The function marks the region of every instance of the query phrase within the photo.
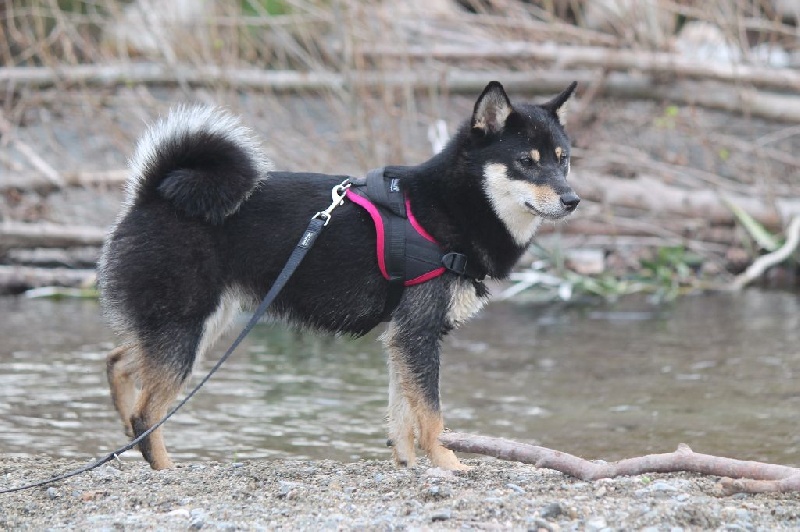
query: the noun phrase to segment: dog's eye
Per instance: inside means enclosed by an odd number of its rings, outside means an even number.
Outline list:
[[[528,155],[524,155],[518,159],[518,162],[523,166],[533,166],[534,161],[532,157]]]
[[[559,157],[559,164],[565,165],[566,164],[567,164],[569,158],[568,157],[565,153],[562,153]]]

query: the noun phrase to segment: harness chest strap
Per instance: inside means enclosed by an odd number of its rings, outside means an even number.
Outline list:
[[[352,185],[347,191],[346,197],[367,211],[375,224],[377,237],[376,242],[378,264],[381,273],[390,283],[389,295],[384,311],[384,316],[388,317],[399,302],[404,287],[420,284],[450,271],[458,275],[481,280],[485,275],[469,267],[466,256],[456,252],[444,253],[437,241],[422,227],[413,215],[408,198],[402,192],[399,179],[385,177],[383,167],[369,172],[365,183]]]

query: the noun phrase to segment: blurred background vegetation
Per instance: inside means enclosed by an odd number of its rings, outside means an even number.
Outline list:
[[[177,102],[196,101],[228,106],[261,134],[278,168],[362,175],[374,165],[419,163],[469,115],[474,99],[489,80],[501,81],[515,99],[544,99],[576,79],[581,84],[567,121],[574,144],[572,182],[584,201],[570,222],[546,226],[504,295],[563,299],[589,295],[611,298],[643,290],[661,301],[686,292],[727,287],[759,257],[784,249],[778,260],[749,279],[784,286],[796,285],[797,265],[788,226],[800,212],[800,79],[799,0],[412,0],[404,2],[340,0],[8,0],[0,6],[0,287],[11,293],[39,286],[89,284],[102,235],[118,211],[126,160],[145,125]]]

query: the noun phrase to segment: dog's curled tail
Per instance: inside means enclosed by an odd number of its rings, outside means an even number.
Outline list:
[[[167,199],[177,208],[192,217],[200,218],[213,224],[221,224],[225,218],[236,212],[243,202],[272,168],[272,164],[263,152],[253,132],[231,114],[217,107],[199,105],[176,107],[166,116],[150,127],[139,141],[130,162],[132,173],[127,185],[127,201],[130,206],[144,204],[159,197]]]

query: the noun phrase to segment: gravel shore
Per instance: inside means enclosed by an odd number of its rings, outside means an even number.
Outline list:
[[[800,528],[800,497],[793,495],[737,495],[729,497],[716,496],[716,478],[685,474],[659,474],[613,479],[589,483],[527,465],[483,459],[466,461],[473,470],[457,474],[427,467],[424,460],[414,469],[400,470],[384,460],[343,463],[328,461],[258,461],[241,463],[183,462],[174,470],[155,472],[139,461],[112,464],[50,486],[0,496],[0,529],[65,529],[88,530],[136,529],[182,530],[191,529],[305,529],[429,529],[616,530],[796,530]],[[0,458],[0,477],[3,489],[81,466],[79,462],[37,456],[33,458]]]

